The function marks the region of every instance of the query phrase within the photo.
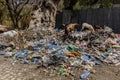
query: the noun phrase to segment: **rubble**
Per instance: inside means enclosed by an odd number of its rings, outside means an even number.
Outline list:
[[[41,32],[37,33],[36,37],[30,41],[26,41],[26,42],[23,47],[23,49],[20,49],[18,46],[14,45],[16,47],[12,47],[1,44],[0,47],[0,55],[4,56],[6,58],[14,58],[14,63],[17,60],[25,64],[34,63],[39,65],[39,67],[48,68],[53,66],[55,67],[50,69],[59,68],[55,71],[59,72],[60,75],[72,75],[71,71],[70,73],[71,68],[81,67],[85,70],[88,70],[80,76],[80,78],[85,79],[89,76],[95,65],[100,65],[105,63],[110,64],[115,64],[116,66],[120,65],[120,34],[116,34],[112,32],[112,30],[108,27],[107,27],[103,29],[99,29],[95,30],[95,32],[88,33],[87,31],[78,31],[70,32],[70,34],[64,42],[63,42],[62,38],[63,40],[64,31],[61,31],[57,32],[51,28],[49,29],[41,29]],[[15,31],[13,31],[12,35],[10,31],[10,38],[17,34]],[[37,39],[37,35],[43,37],[39,40]],[[1,35],[6,34],[4,33],[2,34],[0,34]],[[36,34],[35,32],[34,30],[34,34]],[[8,33],[9,33],[9,32],[5,32]]]

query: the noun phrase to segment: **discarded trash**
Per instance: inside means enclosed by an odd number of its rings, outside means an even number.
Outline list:
[[[81,65],[82,64],[82,60],[77,60],[73,62],[72,61],[71,66],[75,66],[76,67]]]
[[[32,57],[31,62],[35,63],[39,61],[38,59],[34,58],[33,59]]]
[[[99,39],[96,39],[92,41],[95,43],[99,43],[100,42]]]
[[[43,64],[44,63],[48,63],[50,59],[48,55],[47,57],[46,55],[42,57]]]
[[[24,58],[28,56],[28,50],[24,50],[24,51],[17,52],[14,56],[17,58]]]
[[[39,51],[40,49],[40,47],[36,46],[34,46],[34,50],[36,51]]]
[[[7,52],[1,51],[0,50],[0,55],[5,55],[6,53]]]
[[[27,60],[22,60],[22,63],[27,64],[30,62]]]
[[[81,76],[80,74],[80,78],[83,80],[86,80],[87,78],[90,74],[90,70],[85,71]]]
[[[60,30],[57,32],[56,32],[53,30],[47,30],[49,29],[42,27],[44,28],[39,29],[39,31],[34,30],[36,31],[31,32],[33,36],[30,36],[26,34],[24,36],[21,40],[24,42],[23,45],[20,43],[16,41],[15,42],[11,41],[10,42],[12,43],[7,44],[7,45],[3,43],[0,44],[0,55],[1,55],[6,58],[11,58],[15,60],[15,61],[19,61],[22,63],[27,64],[32,63],[37,64],[41,67],[48,69],[47,73],[48,72],[53,73],[54,75],[54,71],[55,71],[61,75],[69,75],[72,70],[77,67],[82,67],[83,70],[87,70],[79,77],[84,80],[90,75],[90,70],[92,70],[93,66],[96,65],[100,65],[104,63],[113,64],[117,65],[116,66],[120,65],[120,34],[116,34],[112,32],[112,29],[106,26],[103,28],[97,27],[97,29],[88,24],[84,24],[83,26],[83,30],[81,31],[74,31],[76,30],[70,31],[68,36],[64,36],[64,30]],[[8,37],[12,37],[18,34],[16,31],[11,31],[9,32],[5,32],[4,35],[11,35]],[[63,38],[65,37],[66,38],[63,43]],[[26,38],[29,37],[29,39]],[[11,63],[14,64],[14,63],[15,62]],[[51,71],[49,71],[50,68]],[[4,41],[3,39],[2,42]],[[62,69],[61,67],[62,65]]]
[[[77,48],[73,45],[69,45],[67,49],[71,52],[73,52],[77,51]]]
[[[66,68],[62,68],[63,69],[60,69],[59,73],[61,74],[59,75],[64,75],[66,73],[67,69]]]
[[[7,46],[3,45],[0,44],[0,50],[4,50]]]
[[[116,41],[110,38],[109,38],[104,42],[106,43],[114,45],[118,43],[114,42]]]
[[[85,54],[83,56],[83,60],[88,61],[92,60],[91,59],[89,55]]]
[[[12,57],[13,56],[13,52],[5,52],[7,53],[3,56],[6,58]]]
[[[78,52],[73,52],[66,54],[66,56],[71,57],[76,56],[80,56],[80,53]]]
[[[1,34],[0,35],[1,37],[2,35],[5,39],[5,36],[7,38],[11,38],[15,37],[18,33],[17,31],[12,30],[10,31],[5,32]]]
[[[59,46],[55,45],[49,45],[45,48],[51,50],[58,48],[57,47]]]

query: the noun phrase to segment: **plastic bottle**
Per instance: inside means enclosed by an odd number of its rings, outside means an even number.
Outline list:
[[[66,68],[62,68],[64,69],[61,69],[59,73],[61,74],[59,75],[64,75],[66,73],[67,69]]]
[[[86,80],[87,78],[90,74],[90,70],[85,71],[81,76],[80,74],[80,78],[83,80]]]

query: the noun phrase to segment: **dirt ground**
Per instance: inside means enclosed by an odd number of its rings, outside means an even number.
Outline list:
[[[74,76],[62,76],[58,74],[52,75],[45,74],[47,73],[47,70],[44,68],[39,68],[35,67],[38,65],[34,64],[24,64],[17,62],[14,64],[12,64],[12,59],[8,58],[4,58],[0,56],[0,80],[80,80],[79,76],[83,73],[83,69],[82,71],[81,68],[76,68],[73,70]],[[108,64],[104,64],[102,65],[98,65],[94,67],[95,71],[95,73],[91,73],[88,78],[88,80],[120,80],[120,66],[110,65],[112,64],[106,65]]]

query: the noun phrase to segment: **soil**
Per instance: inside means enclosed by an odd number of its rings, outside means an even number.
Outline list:
[[[37,64],[25,64],[18,62],[17,61],[14,65],[13,62],[11,61],[14,61],[10,58],[5,58],[2,56],[0,56],[0,80],[80,80],[79,76],[80,78],[80,76],[84,71],[80,68],[73,68],[73,76],[69,75],[63,76],[58,74],[60,72],[55,73],[57,74],[50,75],[49,76],[48,69],[44,68],[37,68]],[[94,66],[94,73],[92,73],[89,75],[87,80],[120,80],[120,66],[116,66],[113,64],[104,64],[100,65]]]

